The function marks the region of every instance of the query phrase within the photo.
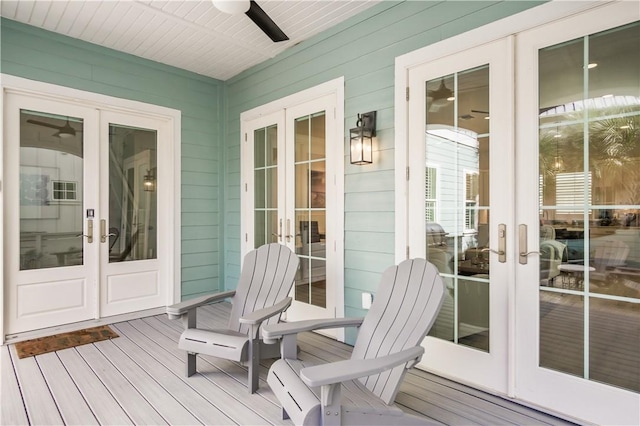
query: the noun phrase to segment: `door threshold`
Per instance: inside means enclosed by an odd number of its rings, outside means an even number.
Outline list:
[[[42,337],[79,330],[92,327],[111,324],[119,322],[128,321],[161,314],[167,311],[165,306],[161,307],[138,311],[101,318],[60,325],[56,326],[18,333],[6,335],[3,344],[11,344]]]

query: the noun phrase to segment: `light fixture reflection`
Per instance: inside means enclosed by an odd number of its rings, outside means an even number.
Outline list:
[[[154,192],[156,189],[156,182],[155,177],[152,170],[148,170],[146,175],[144,175],[143,180],[143,185],[144,191],[150,192]]]

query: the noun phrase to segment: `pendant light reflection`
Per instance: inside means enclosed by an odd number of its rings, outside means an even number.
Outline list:
[[[351,164],[361,165],[372,164],[373,147],[372,146],[373,138],[376,134],[376,111],[358,114],[358,117],[355,128],[350,129],[350,160]]]
[[[144,191],[151,192],[155,192],[156,188],[156,183],[155,176],[153,172],[153,170],[147,170],[147,174],[144,175],[143,180],[143,185]]]
[[[553,170],[557,173],[562,171],[564,167],[563,161],[562,158],[559,153],[559,139],[562,137],[560,133],[556,129],[556,135],[555,133],[554,138],[556,141],[556,154],[554,158]]]

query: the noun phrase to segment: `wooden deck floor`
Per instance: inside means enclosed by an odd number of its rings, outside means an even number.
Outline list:
[[[198,374],[188,378],[184,377],[184,357],[176,344],[181,330],[181,322],[168,320],[164,315],[112,324],[112,328],[119,334],[119,338],[19,360],[13,345],[1,346],[0,359],[0,425],[102,424],[109,425],[142,424],[275,425],[292,423],[281,419],[279,406],[265,381],[269,363],[262,366],[260,388],[256,394],[250,395],[246,388],[246,369],[236,363],[208,357],[198,357]],[[406,378],[396,401],[403,410],[426,417],[435,424],[466,425],[540,425],[544,424],[563,425],[571,424],[562,420],[413,368]],[[312,333],[306,333],[299,338],[300,358],[327,361],[339,360],[349,356],[351,347]],[[199,319],[220,326],[226,322],[229,307],[226,303],[200,309]]]

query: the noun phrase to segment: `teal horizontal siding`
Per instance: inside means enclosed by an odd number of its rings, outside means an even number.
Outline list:
[[[363,291],[375,292],[380,273],[395,261],[395,181],[394,74],[396,57],[537,5],[544,2],[514,1],[417,1],[397,2],[385,1],[358,15],[228,80],[226,87],[227,122],[225,141],[227,153],[239,153],[240,135],[240,113],[341,76],[345,77],[345,129],[354,128],[357,114],[373,110],[377,111],[377,144],[374,148],[374,165],[354,166],[350,164],[347,143],[343,147],[345,162],[345,211],[336,213],[345,215],[345,314],[350,315],[362,314],[359,294]],[[236,223],[240,215],[240,161],[225,163],[225,224]],[[233,264],[238,270],[240,259],[235,249],[225,251],[225,280],[231,280],[230,268]],[[239,246],[241,236],[228,229],[224,243]]]
[[[223,125],[223,82],[29,26],[2,18],[1,25],[1,64],[3,73],[101,94],[148,103],[180,110],[182,126],[181,132],[182,224],[182,295],[188,296],[219,289],[219,273],[221,261],[220,208],[222,195],[221,140]]]
[[[369,232],[345,231],[345,250],[368,251],[378,251],[380,247],[394,247],[395,241],[395,234],[392,232]]]
[[[224,82],[219,81],[3,19],[2,24],[2,72],[27,78],[178,109],[182,112],[182,200],[182,273],[183,295],[188,297],[219,288],[234,288],[240,271],[240,235],[241,202],[240,113],[341,76],[345,77],[345,129],[353,128],[358,113],[374,110],[378,113],[378,126],[373,166],[354,166],[350,165],[347,142],[342,147],[345,164],[345,212],[345,236],[345,311],[347,315],[365,313],[357,307],[358,294],[364,291],[375,292],[379,274],[394,261],[395,216],[394,63],[396,57],[537,5],[544,1],[386,1]]]

